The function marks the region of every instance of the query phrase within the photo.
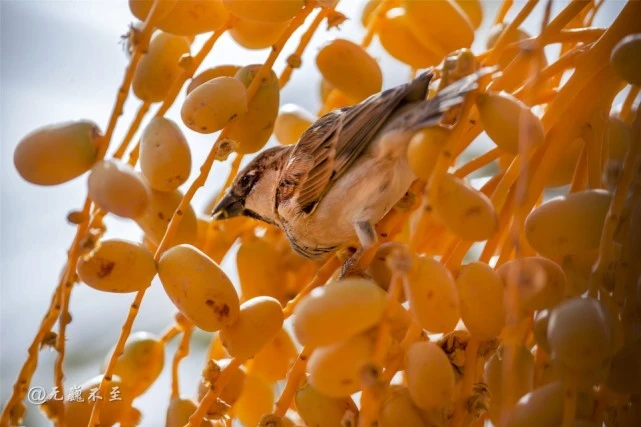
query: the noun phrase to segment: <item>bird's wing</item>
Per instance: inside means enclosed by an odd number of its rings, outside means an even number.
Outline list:
[[[292,152],[288,162],[282,173],[277,191],[276,204],[291,201],[295,202],[299,210],[308,214],[312,212],[318,203],[331,187],[352,165],[367,148],[375,135],[403,101],[414,101],[424,98],[432,73],[426,72],[414,81],[372,96],[361,103],[351,107],[343,108],[327,114],[315,122],[302,136]]]

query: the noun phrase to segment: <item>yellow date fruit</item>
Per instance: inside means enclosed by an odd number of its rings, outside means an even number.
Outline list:
[[[547,337],[552,351],[552,357],[558,360],[571,369],[579,371],[593,370],[602,365],[611,354],[612,350],[612,340],[610,323],[605,310],[595,299],[575,297],[562,303],[551,311],[549,320]]]
[[[308,361],[307,370],[309,374],[308,381],[314,388],[324,395],[337,398],[348,397],[360,389],[364,366],[372,362],[374,348],[375,330],[371,330],[348,339],[331,345],[316,348],[312,353]],[[391,341],[383,343],[388,347]]]
[[[609,192],[602,190],[587,190],[555,198],[534,209],[528,216],[525,223],[525,236],[529,244],[542,255],[551,258],[581,253],[596,249],[599,244],[601,233],[612,196]]]
[[[562,382],[553,382],[538,388],[522,397],[512,411],[507,425],[511,427],[527,427],[554,426],[561,425],[563,420],[564,402],[564,388]],[[591,417],[594,409],[594,396],[587,392],[579,390],[576,398],[577,402],[576,417],[579,418]],[[581,426],[578,419],[575,426]]]
[[[498,39],[507,27],[507,23],[499,23],[492,26],[489,31],[486,41],[486,48],[489,49],[493,48]],[[498,64],[501,69],[505,69],[520,51],[519,49],[506,49],[499,55]],[[527,39],[532,36],[520,28],[518,28],[511,33],[506,41],[506,46],[510,45],[519,41]]]
[[[130,10],[135,17],[142,21],[144,21],[148,14],[155,0],[128,0]],[[155,16],[157,19],[161,19],[168,15],[175,7],[178,0],[164,0],[156,2],[158,3]]]
[[[430,409],[443,406],[449,403],[454,395],[454,371],[447,356],[439,346],[430,342],[416,342],[409,347],[405,355],[405,368],[408,390],[413,402],[421,409]]]
[[[302,107],[295,104],[285,104],[280,108],[279,113],[274,126],[274,134],[279,142],[284,145],[288,145],[296,143],[304,132],[316,121],[316,117]]]
[[[132,82],[132,90],[139,99],[146,102],[158,102],[164,100],[173,83],[184,70],[179,64],[179,59],[190,52],[190,44],[188,38],[159,31],[151,40],[147,52],[140,60],[135,70]]]
[[[538,146],[544,141],[545,132],[541,121],[528,106],[513,96],[505,92],[498,93],[488,93],[480,94],[477,98],[476,103],[484,130],[500,149],[508,153],[518,154],[521,146],[526,152]]]
[[[204,70],[194,77],[191,80],[186,90],[187,95],[199,86],[205,83],[218,77],[234,77],[236,73],[240,68],[240,66],[232,65],[221,65],[210,68]]]
[[[485,365],[484,373],[485,377],[491,397],[489,410],[490,418],[494,425],[500,425],[501,410],[504,398],[503,394],[503,390],[506,360],[505,355],[505,350],[502,346],[492,356]],[[513,405],[522,396],[529,392],[533,389],[534,362],[534,357],[527,348],[519,345],[514,349],[512,369],[510,373],[512,383],[511,396],[513,400],[507,403]]]
[[[413,172],[420,178],[427,181],[429,178],[436,164],[438,157],[448,138],[450,133],[449,129],[443,127],[433,126],[424,129],[416,133],[412,138],[408,147],[408,160]]]
[[[469,185],[462,179],[450,174],[445,174],[437,187],[435,196],[430,201],[436,215],[453,233],[464,240],[481,241],[489,239],[498,229],[498,217],[490,199],[482,193]]]
[[[270,47],[277,42],[290,22],[286,21],[282,22],[262,22],[243,19],[239,19],[229,31],[230,36],[241,46],[250,49],[262,49]]]
[[[426,2],[422,0],[404,0],[402,4],[406,13],[410,27],[418,39],[426,45],[436,44],[443,47],[442,54],[463,48],[469,48],[474,40],[474,29],[464,11],[452,0],[447,0],[431,2]]]
[[[257,426],[263,414],[271,413],[274,403],[274,393],[272,385],[259,375],[248,374],[244,384],[243,391],[233,407],[235,417],[246,426]]]
[[[216,263],[199,250],[190,245],[182,244],[168,249],[161,257],[158,266],[158,275],[168,296],[180,311],[193,323],[198,327],[206,331],[216,331],[237,321],[239,316],[239,300],[233,285],[227,276]]]
[[[100,425],[110,427],[120,422],[123,417],[127,414],[132,397],[129,390],[125,387],[119,377],[113,375],[110,385],[103,397],[103,405],[100,418]],[[102,378],[102,374],[89,380],[81,385],[81,390],[80,399],[76,400],[67,400],[64,402],[65,408],[65,421],[68,425],[73,426],[88,425],[93,407],[92,401],[89,397],[100,385]],[[116,389],[116,395],[120,400],[114,400],[110,399],[110,393]]]
[[[382,87],[382,73],[378,62],[373,58],[360,46],[350,41],[342,39],[335,39],[322,47],[316,57],[316,64],[322,75],[330,84],[356,102],[362,101],[369,96],[380,91]]]
[[[165,427],[183,427],[188,424],[189,418],[197,409],[196,403],[190,399],[178,397],[174,397],[171,399],[167,410]],[[204,419],[200,422],[199,427],[211,427],[212,423]]]
[[[409,393],[408,388],[403,386],[390,389],[386,397],[381,406],[379,424],[382,427],[411,426],[421,427],[425,425],[421,417],[420,410],[414,404]]]
[[[409,28],[408,18],[402,14],[381,19],[378,29],[378,36],[381,44],[386,51],[392,56],[398,60],[415,68],[424,68],[438,64],[442,59],[442,54],[437,50],[431,49],[420,42]]]
[[[258,90],[249,102],[247,112],[241,115],[227,136],[238,143],[236,152],[244,154],[254,153],[262,148],[271,136],[278,113],[280,98],[280,89],[278,78],[272,69],[267,74],[261,81]],[[249,65],[239,69],[235,76],[248,88],[262,66],[260,65]]]
[[[419,257],[409,275],[405,291],[410,304],[410,312],[419,324],[425,329],[433,333],[446,333],[453,330],[460,317],[459,298],[454,279],[449,271],[441,264],[430,257]]]
[[[641,85],[641,33],[626,35],[614,48],[611,55],[611,63],[617,75],[632,85]]]
[[[456,3],[463,11],[475,30],[478,29],[482,22],[483,18],[483,8],[481,0],[456,0]]]
[[[271,340],[253,356],[252,371],[262,376],[269,382],[274,382],[285,379],[291,365],[296,358],[298,353],[297,349],[288,333],[285,329],[281,329],[272,340]]]
[[[241,288],[241,292],[243,299],[248,299],[259,296],[270,296],[280,300],[284,300],[285,282],[282,272],[286,270],[282,257],[273,245],[264,238],[253,236],[243,237],[241,244],[236,255],[236,262]]]
[[[243,360],[251,358],[277,335],[282,327],[284,319],[281,305],[276,299],[269,297],[255,297],[242,304],[236,320],[230,324],[225,324],[220,333],[221,342],[231,356]]]
[[[280,22],[287,21],[295,16],[301,10],[305,3],[305,0],[263,0],[258,2],[251,0],[223,0],[225,7],[234,15],[243,19],[262,22]]]
[[[310,294],[301,300],[294,310],[293,330],[299,343],[316,347],[336,343],[344,340],[366,330],[380,321],[386,305],[386,295],[373,281],[359,278],[349,278],[314,289]]]
[[[157,23],[158,28],[169,33],[184,36],[192,36],[216,30],[224,24],[229,18],[229,14],[223,5],[221,0],[179,0],[171,12]]]
[[[144,214],[149,205],[150,193],[146,183],[138,173],[129,165],[114,159],[100,161],[93,167],[88,178],[88,195],[98,207],[107,212],[126,218],[137,219]]]
[[[119,239],[109,239],[100,241],[96,249],[79,259],[77,270],[80,279],[85,283],[95,289],[107,292],[115,292],[120,293],[135,292],[148,287],[156,273],[156,266],[151,252],[141,244]]]
[[[136,397],[142,394],[153,384],[160,374],[164,365],[164,356],[165,348],[164,343],[152,334],[145,332],[137,332],[130,335],[125,344],[124,350],[117,361],[113,373],[121,378],[122,384],[130,390],[132,396]],[[114,350],[113,347],[104,360],[100,371],[104,373]]]
[[[246,89],[242,82],[235,78],[222,76],[205,82],[190,92],[181,108],[181,117],[184,124],[192,130],[200,133],[209,134],[220,130],[235,118],[247,112],[248,107]]]
[[[31,183],[39,185],[55,185],[69,181],[81,175],[90,169],[97,160],[98,152],[98,145],[102,137],[101,130],[92,122],[85,120],[81,121],[60,123],[40,128],[28,134],[18,143],[14,152],[14,164],[21,177]]]
[[[540,310],[554,307],[562,301],[565,294],[566,278],[562,268],[554,262],[544,257],[526,257],[506,262],[497,269],[498,274],[506,284],[513,283],[517,286],[520,306],[527,311]]]
[[[473,262],[462,267],[456,277],[456,284],[459,296],[461,317],[466,327],[474,337],[484,340],[495,338],[503,329],[505,322],[504,293],[504,284],[499,275],[485,263]]]
[[[160,191],[171,191],[176,189],[187,180],[191,171],[191,153],[185,137],[179,127],[171,120],[161,117],[155,117],[147,125],[142,135],[140,145],[140,170],[152,189]]]
[[[297,390],[295,396],[296,410],[306,425],[324,427],[339,426],[347,411],[357,413],[356,406],[350,397],[346,397],[338,398],[326,396],[315,389],[309,383],[305,382]]]
[[[167,192],[163,192],[151,190],[149,204],[144,215],[136,219],[137,223],[145,233],[146,237],[155,245],[159,245],[171,220],[184,195],[178,190]],[[193,209],[190,204],[187,209],[180,212],[183,216],[176,233],[170,241],[172,245],[183,243],[192,243],[196,241],[197,233],[197,219]]]

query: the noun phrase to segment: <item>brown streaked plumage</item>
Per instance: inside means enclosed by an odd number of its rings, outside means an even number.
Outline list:
[[[376,240],[374,226],[404,195],[415,178],[407,162],[407,146],[412,135],[419,129],[437,124],[444,111],[461,103],[465,93],[475,88],[479,73],[467,77],[447,87],[432,99],[425,100],[432,74],[426,71],[411,82],[374,95],[357,105],[333,111],[318,119],[301,137],[298,143],[292,146],[276,147],[264,151],[251,161],[238,175],[225,196],[214,210],[213,217],[219,219],[240,215],[250,216],[278,226],[286,233],[293,248],[303,256],[315,258],[357,238],[363,247],[371,246]]]

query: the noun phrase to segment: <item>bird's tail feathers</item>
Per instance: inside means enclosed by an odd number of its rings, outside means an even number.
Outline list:
[[[495,67],[485,67],[476,72],[466,76],[444,88],[434,97],[424,101],[412,109],[412,110],[405,118],[406,122],[404,128],[411,131],[416,131],[420,129],[438,124],[439,121],[444,112],[461,104],[464,99],[466,94],[478,88],[478,79],[495,71]]]

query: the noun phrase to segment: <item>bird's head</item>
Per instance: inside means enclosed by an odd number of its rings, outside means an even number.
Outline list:
[[[269,223],[274,223],[275,219],[273,210],[276,191],[280,174],[287,160],[290,147],[274,147],[259,154],[243,169],[238,173],[231,186],[212,212],[212,219],[217,220],[230,218],[242,215],[262,220]]]

